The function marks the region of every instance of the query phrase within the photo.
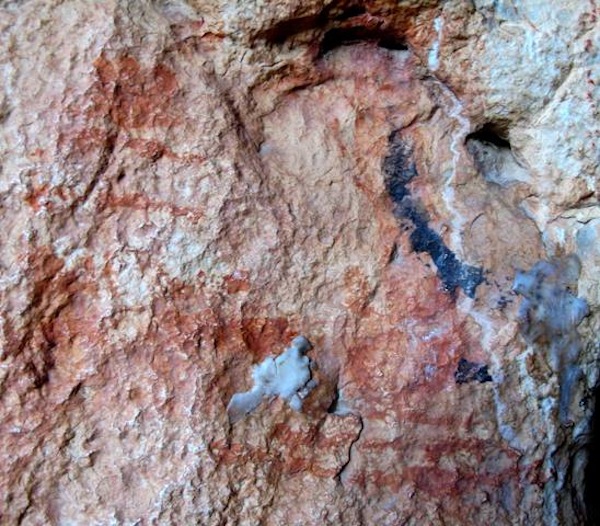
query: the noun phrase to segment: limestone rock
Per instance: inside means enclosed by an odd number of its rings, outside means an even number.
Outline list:
[[[323,0],[252,2],[239,0],[83,1],[29,0],[0,6],[1,87],[0,92],[0,301],[0,452],[1,523],[12,524],[498,524],[577,524],[597,513],[583,501],[597,371],[600,234],[599,179],[599,11],[594,1],[376,0],[361,2]],[[591,314],[579,325],[581,377],[574,389],[571,420],[564,426],[557,415],[561,376],[542,341],[526,342],[518,330],[519,301],[511,287],[516,274],[544,260],[573,253],[581,259],[581,274],[572,294],[586,300]],[[305,399],[300,414],[278,398],[231,426],[225,409],[233,394],[248,391],[251,367],[284,348],[299,333],[311,340],[316,386]]]

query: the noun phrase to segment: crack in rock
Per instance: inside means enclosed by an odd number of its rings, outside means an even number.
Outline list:
[[[363,418],[359,415],[354,415],[358,420],[359,427],[356,436],[350,443],[348,447],[348,457],[345,463],[342,464],[335,478],[343,484],[344,484],[342,478],[344,474],[351,462],[353,458],[353,450],[356,443],[360,440],[362,433],[364,429],[364,425]]]

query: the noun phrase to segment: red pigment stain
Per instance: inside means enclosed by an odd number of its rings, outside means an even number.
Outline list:
[[[219,462],[228,465],[233,465],[241,462],[245,464],[249,462],[264,464],[268,462],[271,465],[274,472],[289,474],[305,471],[310,468],[310,458],[298,455],[296,457],[292,452],[297,449],[294,443],[286,444],[284,447],[285,451],[281,455],[277,455],[275,451],[270,452],[259,448],[239,443],[235,443],[228,446],[224,441],[215,441],[210,446],[211,452]]]
[[[158,141],[153,140],[137,139],[131,138],[133,139],[128,139],[124,146],[135,151],[143,158],[152,160],[156,160],[162,157],[165,152],[165,146]]]
[[[358,267],[350,267],[344,274],[343,280],[344,284],[344,288],[346,292],[345,305],[351,313],[356,315],[361,313],[367,305],[368,296],[371,289],[369,285],[368,280],[363,271]]]
[[[46,153],[45,149],[37,148],[30,152],[29,155],[30,157],[36,160],[38,160],[44,157]]]
[[[210,445],[211,451],[219,461],[228,464],[255,462],[264,463],[268,461],[276,472],[290,474],[302,472],[309,472],[316,476],[325,478],[334,476],[339,471],[339,465],[330,465],[331,456],[348,448],[352,440],[356,437],[356,433],[343,433],[325,440],[321,440],[320,427],[317,420],[311,424],[302,425],[297,429],[292,429],[288,423],[275,424],[271,429],[268,439],[270,446],[268,450],[258,447],[254,447],[246,443],[235,443],[229,444],[222,440],[215,441]],[[277,410],[285,411],[282,403]]]
[[[122,129],[135,129],[154,126],[167,127],[173,124],[173,119],[168,110],[171,99],[175,94],[178,88],[176,77],[173,71],[164,64],[159,64],[150,70],[143,70],[139,63],[134,57],[124,55],[113,61],[109,61],[103,55],[94,62],[99,80],[98,92],[99,98],[110,101],[110,109],[109,113],[114,123]],[[105,105],[101,104],[97,107],[101,115],[105,114]]]
[[[33,187],[30,191],[25,198],[25,202],[32,208],[37,211],[45,204],[48,198],[49,194],[49,184],[42,184],[42,185]]]
[[[127,208],[135,210],[149,211],[160,210],[166,210],[172,215],[178,217],[188,217],[197,220],[201,220],[205,215],[196,208],[177,206],[170,203],[153,200],[142,194],[136,193],[134,194],[128,194],[117,196],[110,194],[107,201],[107,206],[114,208]]]
[[[236,271],[230,275],[225,277],[224,280],[225,288],[229,294],[235,294],[241,292],[246,292],[250,290],[249,273],[248,271]]]
[[[206,162],[206,157],[196,154],[178,154],[161,142],[153,140],[137,138],[129,138],[123,147],[134,150],[143,158],[155,161],[164,157],[164,158],[176,160],[194,164],[201,164]]]
[[[11,333],[7,343],[7,353],[17,352],[20,361],[27,374],[23,377],[28,379],[35,387],[40,388],[50,381],[50,373],[55,367],[56,361],[62,359],[63,363],[69,363],[69,357],[73,351],[73,337],[87,337],[94,342],[101,336],[94,332],[98,322],[89,310],[81,307],[83,295],[89,293],[92,297],[95,293],[95,285],[85,283],[80,280],[76,271],[65,272],[63,260],[54,255],[50,247],[32,247],[28,260],[31,279],[33,286],[31,293],[32,311],[31,319],[38,321],[21,334]]]
[[[241,328],[243,341],[246,345],[248,350],[256,359],[260,360],[270,354],[279,354],[289,342],[297,333],[290,325],[290,321],[286,318],[265,318],[258,317],[242,319],[242,324]]]
[[[164,128],[174,125],[177,120],[172,111],[172,101],[178,90],[178,85],[175,73],[166,64],[158,64],[151,68],[143,68],[135,58],[129,55],[123,55],[111,61],[102,55],[94,62],[97,80],[83,97],[74,100],[66,109],[67,124],[60,131],[58,144],[65,156],[76,159],[88,159],[90,155],[96,155],[98,150],[107,149],[118,131],[160,127]]]

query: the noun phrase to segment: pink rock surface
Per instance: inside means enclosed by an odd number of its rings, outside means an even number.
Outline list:
[[[562,3],[467,1],[278,2],[190,1],[92,3],[32,0],[0,6],[1,86],[0,95],[0,269],[0,452],[0,522],[8,524],[421,524],[576,524],[584,520],[584,472],[597,371],[599,230],[598,183],[598,6],[586,0]],[[560,373],[543,343],[528,343],[520,336],[512,283],[517,269],[530,269],[538,260],[575,252],[583,262],[577,290],[592,312],[579,328],[583,344],[569,425],[561,425],[557,412]],[[298,333],[312,341],[313,376],[318,382],[298,414],[282,400],[266,400],[249,416],[231,426],[225,410],[233,394],[251,389],[251,366],[281,352]],[[483,272],[477,287],[449,287],[445,269],[453,261]],[[403,202],[390,196],[388,164],[400,147],[404,153]],[[461,358],[488,370],[490,379],[458,382],[456,374]],[[425,235],[425,250],[415,249],[415,231]]]

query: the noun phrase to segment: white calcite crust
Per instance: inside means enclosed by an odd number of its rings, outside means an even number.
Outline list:
[[[252,374],[254,385],[250,391],[234,394],[227,408],[231,422],[235,422],[258,407],[263,398],[280,397],[288,402],[292,409],[300,411],[302,407],[302,400],[315,385],[311,380],[310,359],[303,354],[312,347],[310,343],[304,336],[297,336],[284,352],[276,357],[268,356],[260,363],[254,366]]]

